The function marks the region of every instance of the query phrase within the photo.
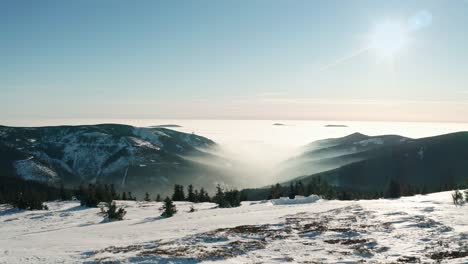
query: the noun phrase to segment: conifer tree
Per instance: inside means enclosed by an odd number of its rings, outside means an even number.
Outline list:
[[[111,184],[110,187],[110,194],[112,198],[112,200],[119,200],[119,196],[115,189],[115,188],[114,184]]]
[[[204,199],[205,202],[211,202],[212,199],[211,198],[208,193],[209,192],[205,192]]]
[[[401,195],[401,189],[400,185],[397,181],[393,180],[391,180],[388,186],[386,194],[386,197],[391,198],[399,198]]]
[[[226,201],[224,196],[224,192],[220,185],[218,184],[216,188],[216,193],[214,197],[213,198],[213,202],[217,203],[219,206],[220,207],[226,207]]]
[[[421,194],[426,195],[424,194],[428,194],[427,186],[425,185],[423,185],[423,187],[421,191]]]
[[[240,206],[240,193],[239,191],[234,189],[235,190],[226,191],[224,195],[225,203],[224,207],[236,207]],[[222,207],[221,205],[220,207]]]
[[[29,190],[22,192],[18,192],[16,200],[11,204],[15,207],[20,209],[29,210],[45,210],[49,209],[43,204],[44,202],[43,195],[35,191],[31,190]]]
[[[182,185],[175,184],[174,187],[174,192],[172,198],[173,201],[184,201],[185,199],[184,189]]]
[[[161,198],[160,194],[157,194],[155,201],[157,202],[161,202]]]
[[[453,203],[456,205],[461,205],[463,202],[463,195],[458,189],[456,190],[452,194]]]
[[[172,200],[168,197],[166,197],[163,205],[160,209],[162,212],[161,216],[166,217],[170,217],[174,215],[177,211],[176,207]]]
[[[150,196],[148,192],[146,192],[145,195],[144,200],[147,202],[151,201]]]
[[[107,205],[107,209],[106,211],[103,207],[102,210],[102,212],[106,218],[107,218],[112,221],[115,220],[119,221],[122,220],[126,213],[126,210],[122,207],[117,208],[117,206],[115,202],[113,201]]]
[[[268,199],[277,199],[283,196],[283,190],[282,186],[278,183],[276,185],[272,185],[270,189],[270,193],[268,197]]]
[[[72,199],[72,195],[71,192],[65,189],[63,183],[60,186],[60,199],[63,201],[70,200]]]
[[[92,184],[88,184],[88,188],[84,190],[84,191],[80,198],[80,202],[82,206],[93,207],[97,207],[97,206],[100,201],[98,200],[96,186]]]
[[[294,199],[296,195],[296,188],[291,181],[289,189],[289,195],[288,193],[289,199]]]
[[[297,195],[301,195],[304,196],[305,194],[305,189],[302,183],[302,181],[298,181],[295,186],[296,192]]]
[[[203,189],[205,188],[201,188],[198,196],[198,201],[201,202],[210,202],[211,198],[210,200],[209,194]]]
[[[60,190],[60,186],[57,188],[44,183],[34,181],[30,181],[17,177],[11,177],[4,175],[0,175],[0,204],[6,203],[16,207],[20,204],[25,209],[33,210],[40,209],[44,209],[47,207],[42,202],[62,199],[64,191],[71,194],[71,190],[64,189]],[[80,197],[80,190],[76,190],[77,197]]]
[[[95,184],[97,185],[93,185],[93,191],[92,196],[93,194],[96,201],[96,205],[100,203],[98,202],[111,202],[106,199],[105,188],[105,187],[99,184]]]
[[[77,194],[79,199],[81,200],[81,198],[84,194],[85,195],[86,190],[84,186],[81,184],[80,183]]]
[[[195,193],[194,195],[193,185],[190,184],[188,187],[187,193],[188,191],[187,200],[187,201],[191,202],[195,202],[196,200]]]

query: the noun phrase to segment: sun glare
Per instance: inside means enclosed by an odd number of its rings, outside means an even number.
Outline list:
[[[395,53],[399,51],[404,47],[408,40],[408,32],[406,28],[402,25],[398,23],[390,22],[385,22],[376,26],[374,30],[370,36],[370,48],[376,51],[380,55],[386,57],[392,57]]]

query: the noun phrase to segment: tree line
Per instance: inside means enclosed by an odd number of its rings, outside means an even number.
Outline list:
[[[0,204],[10,204],[16,208],[30,210],[38,210],[47,209],[43,202],[54,200],[71,200],[71,192],[62,186],[58,187],[50,186],[44,183],[22,179],[17,177],[11,177],[5,176],[0,178]]]
[[[164,216],[171,216],[177,211],[172,201],[186,201],[194,203],[211,202],[216,203],[219,208],[240,207],[241,201],[275,199],[286,196],[293,200],[297,195],[306,196],[313,194],[321,196],[326,199],[351,200],[360,199],[395,198],[420,194],[427,194],[434,190],[423,187],[405,184],[401,184],[395,179],[390,180],[384,189],[380,191],[358,191],[334,186],[317,176],[304,183],[300,181],[292,182],[286,185],[276,184],[269,188],[247,189],[240,191],[233,189],[224,189],[218,184],[212,197],[204,188],[196,189],[192,184],[186,187],[175,183],[172,195],[162,199],[158,193],[153,201],[164,202]],[[34,210],[47,209],[43,202],[54,200],[69,200],[73,197],[79,200],[82,206],[96,207],[102,202],[107,209],[102,212],[110,218],[122,218],[125,213],[123,209],[115,206],[115,200],[138,200],[130,191],[118,192],[113,184],[94,184],[82,185],[77,189],[66,189],[63,185],[57,186],[50,186],[44,183],[26,180],[16,177],[0,177],[0,204],[7,203],[21,209]],[[465,185],[453,186],[445,185],[434,191],[442,191],[468,188],[468,181]],[[454,202],[463,201],[459,193],[455,193]],[[152,201],[151,195],[147,192],[142,200]]]
[[[301,180],[284,185],[278,183],[268,188],[246,189],[241,191],[242,201],[246,200],[250,201],[270,199],[277,199],[281,197],[288,197],[292,200],[296,195],[307,196],[314,194],[318,195],[326,199],[349,200],[388,198],[398,198],[402,196],[410,196],[418,194],[427,194],[432,192],[436,192],[468,188],[468,183],[456,186],[450,185],[441,185],[436,189],[426,187],[425,185],[421,186],[406,184],[402,184],[396,179],[390,179],[387,183],[381,190],[367,191],[359,190],[332,185],[318,176],[307,180],[305,185]]]

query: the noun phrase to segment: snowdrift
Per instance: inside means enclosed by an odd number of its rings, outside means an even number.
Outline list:
[[[287,197],[282,197],[278,199],[272,199],[271,201],[273,205],[286,205],[301,204],[305,204],[317,202],[319,199],[320,201],[320,197],[316,195],[311,195],[307,197],[301,196],[297,196],[293,199],[291,199]]]

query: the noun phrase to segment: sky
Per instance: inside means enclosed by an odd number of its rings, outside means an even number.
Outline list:
[[[22,119],[83,118],[274,119],[393,121],[468,122],[468,0],[389,1],[341,0],[314,1],[256,0],[132,1],[108,0],[50,1],[0,0],[0,124]]]

